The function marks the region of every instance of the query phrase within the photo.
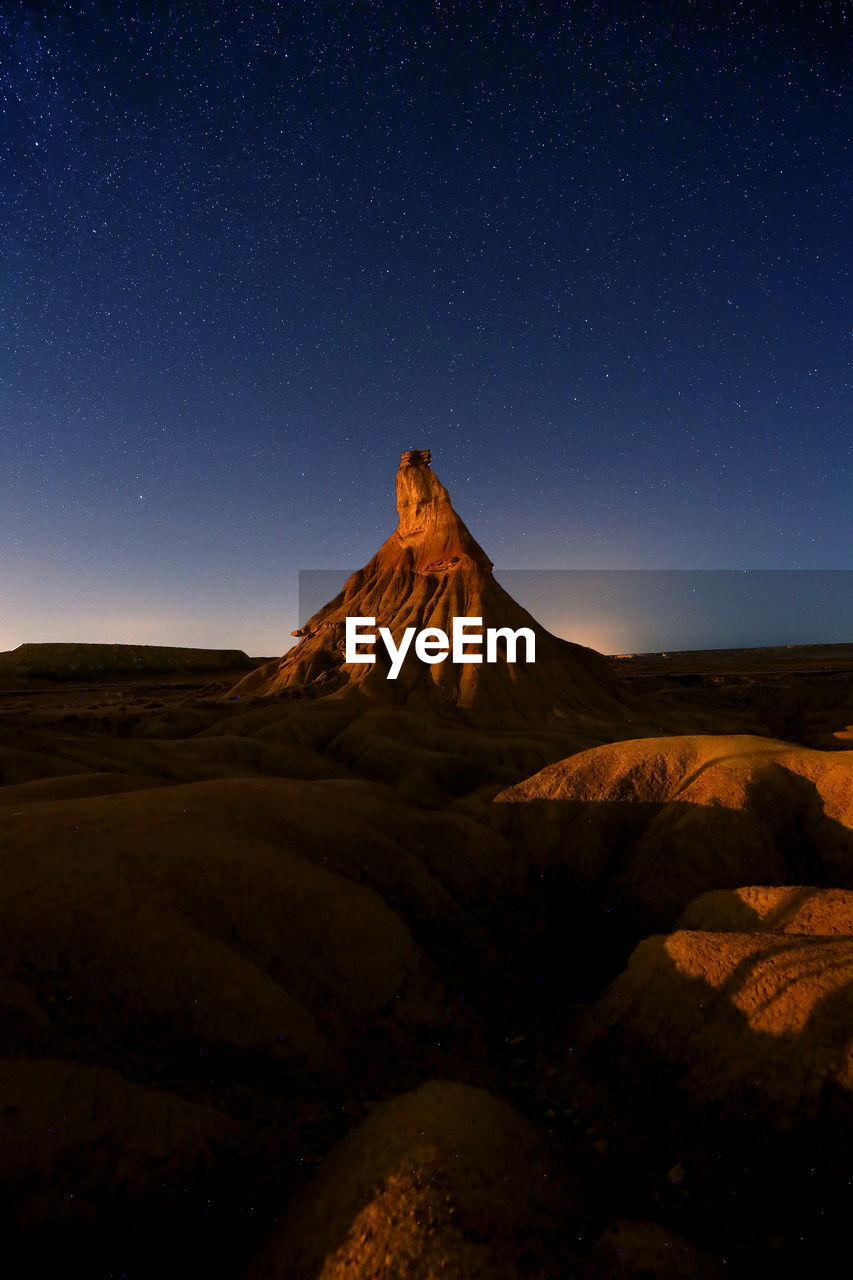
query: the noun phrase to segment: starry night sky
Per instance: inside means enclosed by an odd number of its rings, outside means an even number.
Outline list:
[[[0,19],[2,334],[0,365],[0,650],[33,639],[237,646],[257,655],[282,653],[296,620],[297,570],[363,564],[395,526],[393,478],[401,448],[427,447],[457,509],[498,567],[850,569],[849,202],[849,5],[761,3],[271,3],[4,5]]]

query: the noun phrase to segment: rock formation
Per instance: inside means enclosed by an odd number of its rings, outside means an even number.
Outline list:
[[[489,559],[454,511],[425,451],[408,450],[397,474],[398,529],[303,630],[294,649],[227,692],[241,667],[207,667],[200,652],[66,644],[14,651],[0,702],[0,1110],[0,1215],[8,1273],[310,1280],[519,1280],[762,1279],[801,1272],[830,1280],[848,1275],[853,1076],[853,752],[846,750],[850,677],[801,686],[772,669],[766,682],[735,684],[680,685],[664,673],[614,678],[601,656],[548,635],[495,581]],[[372,666],[346,662],[346,619],[372,617],[393,636],[476,616],[483,627],[533,631],[536,661],[428,665],[413,652],[391,680],[387,647]]]
[[[713,889],[736,889],[745,882],[776,885],[819,878],[824,884],[853,887],[853,757],[847,752],[825,752],[749,735],[684,735],[607,744],[557,762],[495,796],[494,821],[539,874],[559,869],[580,894],[606,893],[608,908],[617,907],[627,935],[672,928],[680,912],[698,895]]]
[[[576,710],[615,710],[617,682],[605,660],[593,650],[556,638],[539,625],[494,579],[491,562],[453,508],[448,493],[431,468],[427,449],[403,452],[396,480],[398,526],[368,564],[349,578],[342,591],[295,633],[299,643],[280,659],[253,672],[236,686],[232,696],[264,696],[299,690],[315,694],[349,694],[356,690],[376,702],[428,704],[439,710],[459,709],[499,723],[559,721]],[[480,617],[485,628],[531,628],[536,640],[535,662],[507,663],[502,648],[497,663],[460,664],[447,660],[428,666],[409,652],[398,679],[388,680],[389,661],[378,643],[374,665],[345,662],[345,618],[374,616],[377,628],[387,626],[397,643],[407,627],[436,627],[450,633],[454,617]]]
[[[353,1280],[371,1275],[397,1280],[414,1277],[452,1276],[459,1280],[506,1280],[519,1274],[521,1262],[529,1275],[532,1260],[544,1265],[543,1246],[556,1205],[535,1133],[507,1104],[485,1091],[454,1082],[434,1080],[383,1104],[331,1153],[315,1179],[291,1207],[250,1280]]]
[[[853,1083],[853,915],[847,907],[846,933],[839,932],[838,903],[822,904],[824,890],[799,888],[788,892],[811,898],[815,911],[835,910],[835,934],[813,933],[806,919],[793,931],[778,932],[761,926],[750,931],[682,930],[645,939],[635,950],[628,966],[604,994],[593,1015],[597,1037],[605,1037],[614,1062],[619,1059],[619,1044],[631,1075],[653,1074],[665,1064],[691,1104],[714,1102],[759,1125],[771,1118],[775,1129],[813,1121],[830,1108],[829,1094],[840,1089],[848,1093]],[[844,1120],[849,1142],[849,1105]]]

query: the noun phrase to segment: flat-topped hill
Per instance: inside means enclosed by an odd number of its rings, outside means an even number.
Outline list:
[[[853,670],[853,643],[836,643],[831,644],[792,645],[710,650],[695,650],[611,655],[608,659],[621,676],[636,676],[699,674],[736,674],[844,671]]]
[[[13,650],[0,652],[0,679],[33,679],[66,680],[154,675],[226,672],[251,669],[255,664],[244,651],[124,644],[72,643],[52,643],[25,643]]]

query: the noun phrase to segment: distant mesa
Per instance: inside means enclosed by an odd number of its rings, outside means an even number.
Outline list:
[[[594,651],[551,635],[495,581],[492,563],[453,508],[448,492],[432,470],[430,450],[410,449],[402,453],[396,479],[397,528],[366,566],[350,576],[341,592],[294,634],[300,642],[279,659],[256,669],[232,690],[232,696],[266,696],[299,691],[314,696],[358,694],[382,703],[422,703],[436,709],[462,709],[499,723],[508,713],[515,722],[559,719],[579,709],[592,712],[614,709],[618,682],[606,660]],[[502,648],[495,664],[461,664],[446,660],[428,666],[409,653],[397,680],[388,680],[389,661],[382,645],[375,645],[375,664],[346,663],[345,626],[347,617],[373,617],[376,629],[387,626],[397,643],[407,627],[440,629],[450,634],[455,617],[479,617],[486,628],[531,628],[535,634],[536,662],[507,664]]]
[[[25,643],[10,651],[0,652],[0,679],[24,680],[31,679],[61,680],[104,679],[129,676],[225,673],[250,669],[256,664],[244,651],[122,644],[54,643]]]

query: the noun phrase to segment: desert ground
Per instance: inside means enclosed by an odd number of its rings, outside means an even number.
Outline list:
[[[281,658],[108,646],[27,646],[0,656],[0,924],[2,928],[0,1213],[10,1274],[294,1280],[777,1276],[802,1271],[827,1277],[847,1275],[853,1104],[853,645],[606,658],[542,633],[536,668],[418,669],[392,687],[380,671],[341,663],[340,618],[364,608],[392,619],[480,612],[517,623],[517,613],[424,460],[405,458],[398,477],[399,530]]]

